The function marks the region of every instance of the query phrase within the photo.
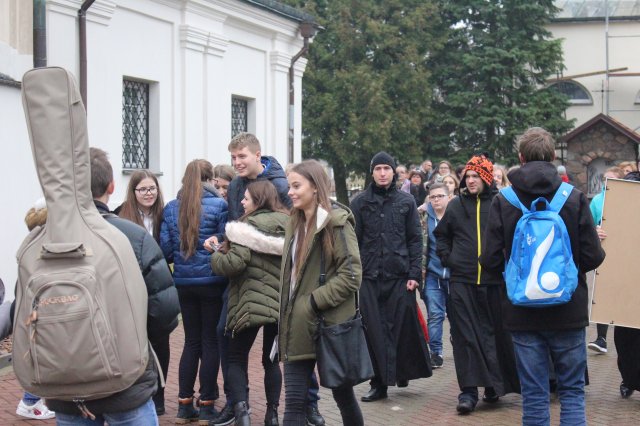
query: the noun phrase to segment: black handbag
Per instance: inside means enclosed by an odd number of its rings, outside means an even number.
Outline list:
[[[318,326],[316,336],[316,356],[319,379],[322,386],[328,388],[351,387],[368,380],[374,376],[374,372],[367,345],[364,330],[364,326],[358,304],[358,293],[356,293],[356,313],[352,318],[342,323],[334,325],[327,325],[322,314],[318,312]],[[319,280],[319,286],[324,285],[326,280],[324,253],[321,251],[321,268]],[[346,238],[341,234],[343,240],[346,247]]]

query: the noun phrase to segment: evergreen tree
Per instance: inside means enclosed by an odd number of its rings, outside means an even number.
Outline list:
[[[551,34],[545,28],[556,11],[553,0],[472,0],[460,1],[438,0],[442,21],[448,28],[447,45],[432,56],[433,76],[432,83],[436,88],[433,109],[427,132],[433,147],[441,151],[450,146],[449,156],[462,162],[475,152],[486,151],[500,161],[513,161],[516,157],[513,142],[516,136],[530,126],[541,126],[558,136],[572,128],[572,123],[564,118],[563,112],[568,106],[566,97],[551,89],[545,88],[545,80],[563,69],[561,40],[550,40]]]
[[[301,1],[290,0],[289,4],[304,8],[318,18],[318,23],[325,28],[315,36],[309,51],[309,63],[303,79],[303,157],[324,159],[333,167],[338,200],[347,202],[346,178],[349,172],[368,176],[370,158],[378,151],[386,150],[403,162],[420,162],[423,157],[425,119],[429,110],[433,92],[429,83],[428,58],[443,43],[437,32],[443,33],[433,1],[429,0],[331,0]]]

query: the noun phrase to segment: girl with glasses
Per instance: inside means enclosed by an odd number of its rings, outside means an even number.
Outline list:
[[[159,242],[160,228],[164,205],[162,193],[156,176],[148,170],[140,170],[132,173],[127,190],[126,199],[122,205],[116,210],[116,214],[137,224],[146,228],[149,233]]]

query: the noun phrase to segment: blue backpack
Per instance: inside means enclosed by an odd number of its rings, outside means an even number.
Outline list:
[[[522,211],[523,215],[517,222],[514,234],[511,255],[504,273],[509,298],[513,305],[528,307],[547,307],[567,303],[578,285],[578,271],[573,259],[570,239],[564,222],[559,213],[574,187],[566,183],[562,183],[550,203],[542,196],[531,203],[531,209],[527,209],[520,201],[512,188],[508,187],[501,190],[502,195],[513,205]],[[546,208],[539,210],[537,205],[543,203]]]

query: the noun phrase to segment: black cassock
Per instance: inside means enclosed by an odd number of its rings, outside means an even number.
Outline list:
[[[635,390],[640,390],[640,329],[616,326],[614,332],[614,340],[618,356],[618,367],[621,374],[622,380],[628,388]]]
[[[459,387],[493,387],[499,396],[515,392],[520,394],[520,389],[511,337],[509,332],[503,329],[502,322],[500,285],[479,286],[474,284],[451,282],[448,306],[448,316],[450,323],[454,360]]]
[[[360,291],[360,309],[366,325],[366,333],[369,350],[376,374],[376,378],[382,382],[371,381],[373,385],[394,386],[398,380],[410,380],[432,376],[432,372],[425,338],[417,316],[417,307],[415,291],[410,292],[406,290],[407,279],[381,280],[373,280],[364,278]]]

